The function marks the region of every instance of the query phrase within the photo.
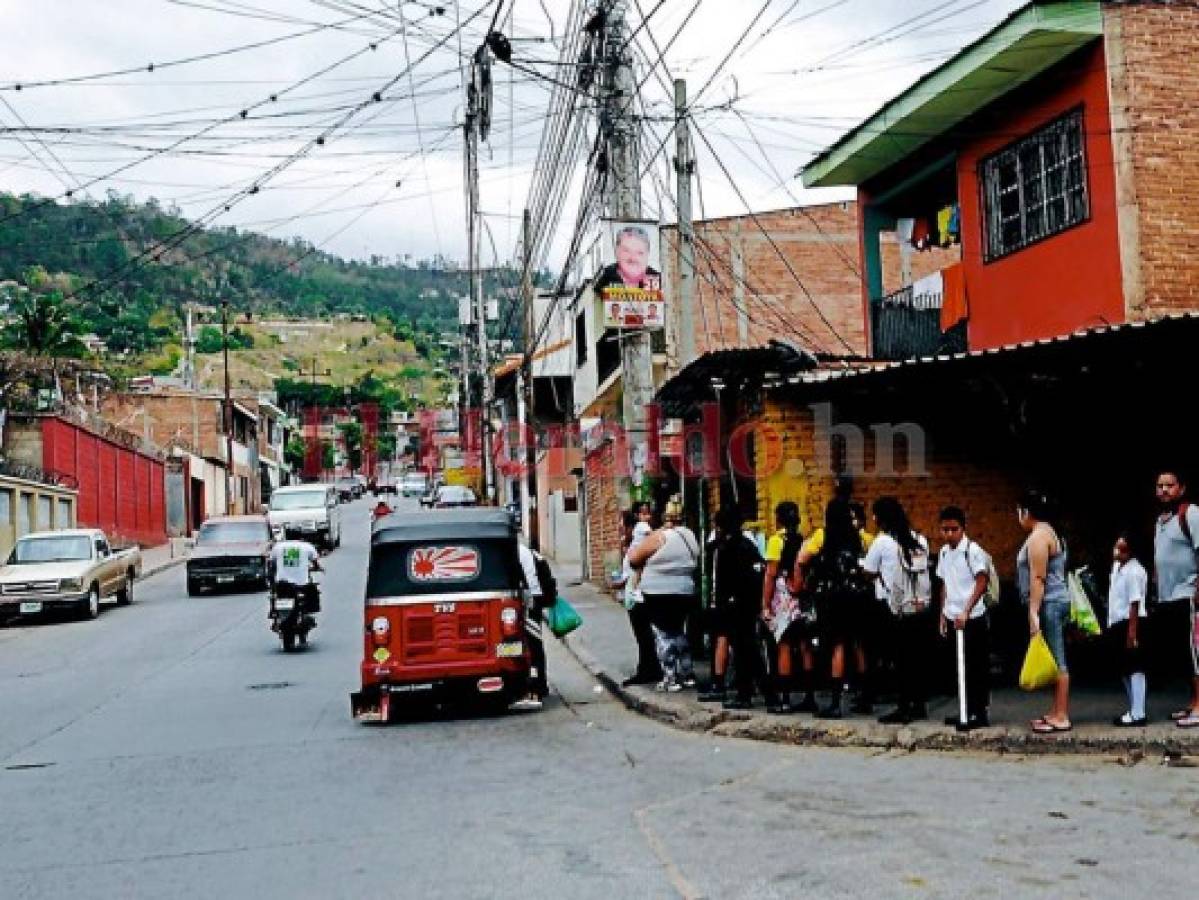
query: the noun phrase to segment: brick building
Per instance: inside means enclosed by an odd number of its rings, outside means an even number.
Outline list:
[[[141,433],[146,440],[164,446],[185,445],[190,452],[213,465],[202,468],[205,478],[224,478],[228,470],[228,443],[225,432],[223,399],[220,393],[169,389],[110,394],[101,400],[101,412],[106,418],[122,427]],[[238,514],[260,511],[262,501],[262,477],[260,473],[257,400],[248,398],[235,398],[233,403],[232,478],[232,502],[228,504],[230,511]],[[208,500],[205,504],[207,515],[223,514],[225,510],[215,508],[212,498],[225,498],[225,490],[206,484],[204,495]]]
[[[862,319],[858,270],[858,217],[853,203],[836,203],[696,221],[695,345],[698,354],[740,348],[760,348],[782,337],[812,352],[835,357],[861,357],[867,352],[866,330]],[[618,346],[612,335],[597,327],[597,319],[583,301],[575,327],[576,356],[575,411],[586,432],[620,420],[622,384]],[[628,505],[620,473],[626,471],[619,458],[624,451],[600,440],[586,443],[585,490],[589,573],[597,581],[619,561],[619,512]],[[666,329],[654,349],[654,382],[660,386],[679,370],[680,320],[677,293],[678,239],[676,225],[661,229],[663,283],[669,302]],[[884,240],[889,277],[899,280],[907,257],[894,240]],[[914,260],[916,276],[932,264],[926,259]]]
[[[854,185],[858,189],[859,314],[867,330],[871,360],[783,363],[708,353],[661,389],[664,413],[697,422],[714,377],[726,386],[720,433],[725,454],[738,424],[748,424],[750,469],[735,497],[763,530],[780,499],[800,502],[806,530],[818,524],[838,474],[852,474],[859,500],[895,494],[927,535],[934,532],[937,508],[952,501],[968,509],[972,534],[992,550],[1001,574],[1010,579],[1021,534],[1012,511],[1021,488],[1036,483],[1056,497],[1074,560],[1106,567],[1113,533],[1121,526],[1146,527],[1153,514],[1152,480],[1160,464],[1178,465],[1173,448],[1155,439],[1158,424],[1181,416],[1178,393],[1160,389],[1178,379],[1180,362],[1199,332],[1199,209],[1180,188],[1199,174],[1195,145],[1199,72],[1193,65],[1199,10],[1194,2],[1032,2],[907,90],[815,159],[803,172],[811,186]],[[733,495],[733,474],[725,470],[700,481],[705,514]],[[1118,416],[1130,416],[1128,428],[1112,427]]]
[[[1196,308],[1199,296],[1193,261],[1199,248],[1199,208],[1181,188],[1199,174],[1199,69],[1192,64],[1199,47],[1199,7],[1190,2],[1043,0],[1031,3],[888,103],[809,164],[803,173],[805,185],[857,187],[864,313],[871,324],[871,356],[891,358],[935,354],[950,327],[962,328],[970,350],[990,348]],[[888,279],[879,241],[936,248],[915,251],[919,260],[942,258],[941,293],[916,291]]]

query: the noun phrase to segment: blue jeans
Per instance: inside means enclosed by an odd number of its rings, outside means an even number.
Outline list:
[[[1070,600],[1056,601],[1042,601],[1039,616],[1042,633],[1061,674],[1068,674],[1065,637],[1065,628],[1070,618]]]

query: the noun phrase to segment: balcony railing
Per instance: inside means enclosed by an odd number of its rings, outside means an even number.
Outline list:
[[[947,332],[941,332],[941,316],[942,296],[938,294],[914,295],[913,288],[909,286],[885,297],[872,299],[871,306],[872,355],[875,359],[898,360],[963,352],[967,349],[964,327],[956,327]]]

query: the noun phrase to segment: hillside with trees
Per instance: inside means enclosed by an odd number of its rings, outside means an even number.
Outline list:
[[[27,288],[37,295],[62,297],[57,316],[67,316],[85,333],[96,333],[112,353],[148,357],[181,344],[185,303],[213,304],[218,298],[218,285],[237,316],[324,318],[338,314],[388,320],[406,329],[400,340],[456,327],[457,297],[467,289],[466,274],[443,262],[372,259],[365,261],[344,260],[297,238],[287,241],[235,229],[197,229],[177,211],[152,201],[140,204],[111,192],[103,202],[54,203],[38,197],[0,194],[0,286],[7,281],[10,307],[15,299],[14,288]],[[504,272],[494,287],[516,283],[515,274]],[[156,361],[159,369],[169,362],[169,357]]]

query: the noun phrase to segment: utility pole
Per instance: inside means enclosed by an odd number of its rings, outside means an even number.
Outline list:
[[[634,113],[637,88],[626,22],[627,0],[601,0],[600,9],[604,16],[604,72],[602,86],[603,105],[601,124],[606,140],[609,175],[607,205],[610,217],[635,221],[641,217],[639,129]],[[653,397],[651,341],[649,330],[638,329],[621,334],[624,426],[630,455],[631,497],[639,500],[647,457],[647,408]]]
[[[536,349],[533,345],[536,335],[534,292],[532,269],[532,229],[530,212],[526,207],[522,219],[522,244],[523,256],[521,289],[523,309],[523,345],[524,355],[518,387],[518,419],[519,437],[517,445],[524,448],[523,473],[520,486],[521,524],[532,548],[539,550],[539,530],[532,514],[532,497],[536,496],[536,474],[537,452],[534,401],[534,354]]]
[[[192,391],[196,390],[197,382],[195,368],[195,340],[193,320],[194,304],[190,301],[185,304],[186,321],[185,328],[185,352],[183,374],[183,381],[188,390]]]
[[[228,313],[229,301],[223,290],[219,287],[222,322],[222,341],[224,372],[224,394],[223,407],[226,438],[226,513],[232,516],[235,512],[233,489],[234,484],[233,423],[233,412],[229,364],[228,325]]]
[[[692,177],[695,169],[689,133],[687,103],[687,87],[685,79],[675,79],[674,85],[676,153],[674,164],[677,180],[677,199],[679,244],[678,265],[678,299],[680,310],[679,369],[686,366],[696,358],[694,310],[695,275],[694,242],[694,228],[692,218]]]
[[[470,302],[476,327],[478,375],[480,379],[480,407],[479,425],[482,447],[482,464],[484,480],[484,495],[488,504],[494,501],[496,494],[490,416],[494,391],[486,324],[486,312],[481,265],[481,238],[479,192],[478,151],[480,133],[487,131],[490,105],[490,52],[485,45],[479,47],[473,58],[471,83],[468,88],[467,109],[464,127],[468,214],[468,264],[470,279]]]

